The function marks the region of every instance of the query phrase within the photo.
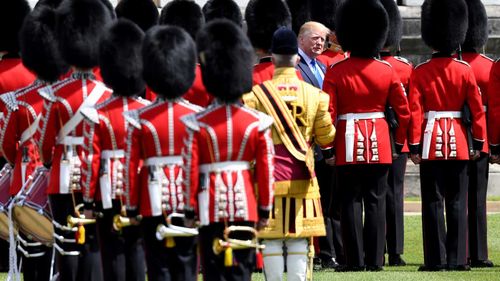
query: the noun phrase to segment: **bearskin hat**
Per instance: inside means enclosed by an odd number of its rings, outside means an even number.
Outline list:
[[[468,27],[465,40],[463,44],[464,49],[478,49],[484,46],[488,39],[488,25],[487,27],[488,20],[485,8],[481,0],[465,0],[468,8]]]
[[[50,82],[55,82],[58,78],[70,69],[65,63],[60,54],[57,43],[56,30],[56,14],[55,10],[49,7],[44,7],[40,6],[28,15],[25,20],[19,34],[21,55],[23,63],[28,69],[32,71],[41,79]]]
[[[402,20],[398,6],[394,0],[380,0],[386,11],[389,17],[389,29],[386,41],[385,42],[384,47],[389,48],[387,47],[395,46],[401,41],[402,35]]]
[[[254,52],[251,44],[247,37],[240,28],[233,23],[224,19],[219,19],[207,24],[199,33],[197,37],[197,43],[202,73],[202,80],[208,92],[222,101],[229,102],[234,102],[240,99],[243,94],[249,92],[252,87],[252,76],[254,57]]]
[[[224,18],[232,21],[236,24],[241,27],[243,19],[240,8],[237,3],[232,0],[208,0],[202,9],[204,15],[207,23],[215,19]]]
[[[337,8],[340,4],[341,0],[315,0],[311,2],[311,20],[314,21],[319,22],[323,24],[332,31],[335,30],[335,25],[334,18]]]
[[[421,15],[421,31],[423,41],[430,47],[437,51],[446,52],[450,53],[458,49],[460,44],[464,42],[468,24],[467,5],[464,0],[425,0],[422,6]]]
[[[248,37],[255,48],[267,51],[270,49],[273,35],[278,28],[283,26],[291,28],[291,15],[287,5],[283,0],[250,0],[245,11],[245,18],[248,30],[247,31]]]
[[[286,0],[288,6],[291,13],[292,19],[292,29],[297,35],[301,27],[304,23],[311,21],[311,4],[309,0]],[[311,0],[314,1],[316,0]]]
[[[170,2],[162,9],[160,17],[160,24],[166,24],[178,26],[184,28],[192,37],[194,39],[196,38],[196,34],[203,25],[205,23],[205,19],[200,6],[196,2],[189,0],[175,0]]]
[[[5,51],[13,53],[18,53],[19,49],[18,36],[19,31],[23,23],[24,18],[30,13],[31,9],[27,1],[25,0],[2,0],[0,3],[0,35],[2,39],[0,41],[0,51]]]
[[[39,0],[36,4],[34,9],[36,9],[39,7],[43,6],[47,6],[54,9],[57,9],[62,2],[64,0]]]
[[[102,76],[105,83],[114,90],[117,95],[126,96],[133,96],[145,90],[145,83],[142,76],[143,68],[142,57],[141,53],[144,34],[140,28],[134,23],[127,19],[119,19],[108,28],[101,39],[99,47],[99,64]]]
[[[60,50],[64,59],[69,65],[85,69],[93,68],[98,65],[98,57],[99,41],[104,27],[111,22],[112,18],[109,11],[101,0],[71,0],[62,2],[58,9],[57,32],[59,39]]]
[[[342,47],[345,51],[350,51],[352,56],[369,57],[377,56],[384,44],[388,33],[389,21],[387,13],[381,3],[377,0],[345,0],[339,7],[335,15],[335,23],[337,39]]]
[[[115,9],[116,14],[118,18],[125,18],[130,20],[137,24],[143,31],[147,31],[151,27],[158,23],[159,16],[158,9],[155,3],[151,0],[121,0],[118,4]]]
[[[194,42],[190,35],[182,28],[175,26],[155,26],[148,31],[145,38],[142,52],[144,67],[143,76],[148,86],[158,95],[164,98],[172,99],[184,95],[194,82],[196,61],[196,47]]]

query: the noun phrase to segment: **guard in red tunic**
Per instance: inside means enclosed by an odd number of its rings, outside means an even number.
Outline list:
[[[2,36],[2,40],[0,40],[0,94],[19,89],[19,88],[27,86],[35,80],[35,75],[24,67],[19,56],[19,49],[18,34],[24,19],[26,15],[30,14],[31,9],[28,2],[24,0],[19,0],[15,1],[6,1],[2,2],[0,12],[0,35]],[[3,111],[3,104],[0,109]]]
[[[174,0],[170,2],[162,9],[160,19],[160,24],[165,25],[173,25],[181,27],[187,31],[195,41],[197,32],[205,23],[205,19],[200,7],[195,1]],[[202,80],[200,65],[197,62],[195,79],[190,89],[184,94],[183,98],[196,105],[203,107],[207,107],[213,100],[213,98],[206,90]]]
[[[111,14],[101,0],[74,0],[63,2],[58,9],[57,31],[61,53],[64,59],[73,69],[72,75],[56,85],[39,91],[45,100],[38,128],[39,148],[42,163],[47,167],[51,167],[48,192],[53,218],[55,237],[54,246],[57,251],[57,267],[61,280],[102,280],[102,275],[99,248],[94,225],[75,227],[68,226],[67,219],[69,215],[79,217],[76,207],[83,202],[80,181],[80,169],[81,163],[87,156],[82,154],[83,136],[83,117],[81,109],[95,104],[108,98],[112,92],[102,83],[96,80],[92,70],[98,63],[98,42],[103,27],[111,21]]]
[[[247,34],[253,46],[259,62],[254,66],[253,77],[253,84],[256,85],[273,78],[274,70],[274,64],[272,63],[270,50],[272,38],[274,33],[278,28],[283,26],[291,28],[291,15],[287,5],[284,1],[278,0],[251,0],[247,5],[245,12],[245,18],[247,25]]]
[[[388,187],[386,199],[386,250],[388,254],[388,264],[391,266],[403,266],[407,264],[401,257],[404,250],[404,179],[408,157],[409,148],[406,141],[402,151],[393,162],[389,171],[388,180]],[[380,53],[381,59],[389,63],[397,74],[406,93],[409,91],[409,81],[413,68],[412,64],[408,60],[397,55],[393,56],[390,49],[396,47],[399,54],[399,46],[402,35],[402,21],[397,4],[392,0],[380,0],[389,15],[389,32],[384,47]],[[389,123],[393,133],[398,120],[394,119]],[[388,108],[388,113],[392,113],[392,109]]]
[[[10,196],[16,196],[24,184],[37,168],[42,166],[33,136],[36,131],[43,105],[43,98],[38,94],[38,90],[48,86],[58,80],[59,76],[68,70],[59,53],[53,23],[56,17],[55,10],[42,7],[36,9],[28,15],[20,32],[20,48],[23,64],[31,71],[37,75],[37,80],[28,86],[0,96],[5,106],[4,115],[5,117],[0,136],[0,148],[7,161],[14,169],[10,189]],[[30,281],[47,280],[51,278],[50,274],[52,249],[33,240],[21,232],[18,237],[19,245],[19,253],[23,261],[24,280]]]
[[[139,213],[143,217],[141,224],[144,236],[148,279],[153,281],[182,280],[193,281],[197,279],[196,237],[165,237],[156,229],[165,225],[171,214],[183,213],[187,200],[182,184],[186,177],[182,165],[181,151],[184,145],[183,139],[187,136],[185,126],[181,119],[185,115],[199,112],[201,108],[186,101],[182,97],[191,86],[195,78],[196,48],[191,36],[180,28],[172,26],[153,27],[147,34],[143,46],[144,77],[147,84],[158,96],[153,104],[127,114],[129,125],[127,141],[125,174],[126,178],[125,195],[128,215],[132,217]]]
[[[493,65],[491,69],[489,81],[488,92],[490,93],[487,98],[488,112],[487,110],[488,130],[488,137],[490,149],[490,162],[493,163],[500,164],[500,94],[495,94],[500,91],[500,60],[497,60]]]
[[[204,84],[217,99],[205,111],[182,118],[188,129],[185,141],[184,162],[186,175],[184,183],[189,200],[186,204],[187,215],[192,218],[196,214],[200,222],[199,239],[204,280],[251,280],[251,275],[255,261],[255,247],[236,249],[222,247],[222,253],[214,251],[213,244],[220,245],[220,240],[226,240],[223,235],[234,225],[258,229],[266,225],[272,205],[273,189],[273,146],[270,133],[271,117],[243,106],[240,102],[241,96],[251,90],[253,50],[250,43],[239,27],[226,20],[218,20],[210,23],[198,33],[197,42]],[[229,234],[229,238],[245,240],[252,239],[250,231],[236,231]]]
[[[327,71],[323,89],[331,96],[331,106],[332,120],[337,120],[337,135],[335,140],[337,175],[342,201],[341,223],[346,261],[346,266],[338,269],[341,271],[357,271],[361,270],[376,271],[382,270],[385,241],[385,201],[388,174],[394,153],[400,153],[406,138],[406,132],[410,117],[407,101],[404,90],[396,73],[389,63],[376,58],[385,42],[388,28],[388,16],[383,6],[377,1],[354,0],[345,2],[339,8],[335,22],[338,39],[344,50],[350,51],[350,57],[330,67]],[[395,133],[395,152],[392,148],[388,124],[384,112],[387,106],[392,106],[400,123]],[[367,24],[359,25],[358,18],[363,18]]]
[[[418,269],[423,271],[452,270],[470,270],[467,260],[467,215],[468,159],[474,160],[479,157],[485,138],[485,116],[478,87],[472,68],[465,62],[453,58],[452,54],[465,39],[467,28],[467,6],[464,0],[426,0],[423,5],[422,14],[422,36],[425,43],[435,51],[431,59],[414,68],[410,81],[409,103],[412,116],[409,132],[409,142],[412,161],[420,166],[424,255],[424,265]],[[466,111],[470,112],[469,116],[464,116]],[[446,206],[446,225],[444,214]]]
[[[138,96],[145,91],[145,83],[142,77],[143,66],[141,56],[141,51],[144,34],[138,26],[126,19],[121,19],[108,28],[100,44],[99,60],[101,72],[105,83],[113,89],[113,95],[108,99],[92,108],[87,108],[81,112],[86,118],[84,126],[84,152],[87,156],[82,164],[82,176],[83,198],[85,204],[86,218],[93,218],[92,209],[103,215],[97,218],[97,227],[101,248],[101,256],[103,263],[104,280],[126,280],[130,277],[134,280],[145,280],[145,273],[144,254],[139,226],[133,225],[121,228],[115,221],[119,216],[126,217],[124,193],[124,174],[126,141],[128,124],[123,115],[127,111],[136,110],[150,103]]]
[[[489,153],[488,140],[486,137],[479,159],[470,161],[469,166],[468,209],[468,224],[469,236],[468,240],[469,254],[469,262],[472,267],[492,267],[493,263],[488,258],[487,227],[487,218],[486,201],[489,170]],[[488,29],[487,24],[488,20],[485,8],[480,0],[467,0],[468,12],[468,27],[465,41],[462,46],[462,59],[468,63],[471,67],[479,87],[484,110],[486,113],[488,108],[488,87],[490,75],[490,71],[494,61],[490,58],[477,52],[486,44],[488,37]]]

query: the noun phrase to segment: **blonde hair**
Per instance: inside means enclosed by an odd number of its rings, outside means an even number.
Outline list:
[[[330,30],[324,25],[321,23],[313,21],[308,21],[302,25],[299,31],[298,38],[302,37],[310,33],[312,33],[313,30],[318,29],[325,32],[325,36],[329,34]]]

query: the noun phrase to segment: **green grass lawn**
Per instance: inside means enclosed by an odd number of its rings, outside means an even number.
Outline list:
[[[405,251],[404,258],[408,265],[404,267],[385,267],[383,272],[342,273],[338,273],[331,271],[320,271],[314,272],[314,281],[329,281],[333,280],[346,281],[356,280],[363,281],[414,281],[464,281],[479,280],[483,281],[496,280],[500,280],[500,214],[493,214],[488,216],[489,248],[490,259],[497,265],[493,268],[485,269],[474,269],[469,272],[437,272],[427,273],[417,272],[417,267],[423,263],[421,221],[421,216],[418,215],[405,217]],[[264,280],[263,274],[254,274],[251,280],[260,281]],[[0,274],[0,281],[6,280],[7,274]]]

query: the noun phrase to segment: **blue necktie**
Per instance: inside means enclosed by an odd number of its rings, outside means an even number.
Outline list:
[[[322,88],[323,81],[323,77],[321,75],[321,70],[317,63],[315,59],[314,59],[312,60],[311,61],[312,71],[315,76],[316,80],[317,79],[319,86],[319,88]]]

